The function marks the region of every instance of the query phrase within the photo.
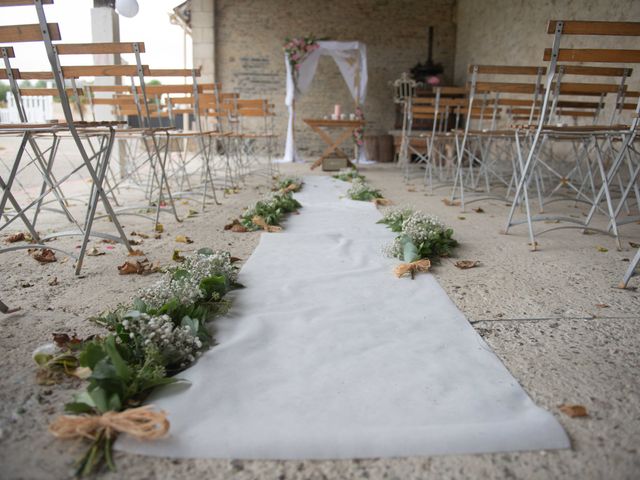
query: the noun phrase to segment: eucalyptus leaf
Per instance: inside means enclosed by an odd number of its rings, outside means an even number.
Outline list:
[[[80,366],[87,367],[93,370],[96,364],[106,356],[106,352],[104,350],[101,346],[94,342],[90,342],[85,346],[84,350],[80,353],[79,358]]]
[[[403,260],[408,263],[410,263],[419,260],[420,258],[419,250],[411,240],[405,237],[402,241],[403,249]]]
[[[118,376],[125,381],[130,380],[132,373],[131,369],[127,363],[122,357],[118,351],[115,342],[115,337],[111,335],[105,339],[105,348],[114,367],[116,371]]]

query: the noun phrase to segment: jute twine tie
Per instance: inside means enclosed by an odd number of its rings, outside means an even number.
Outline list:
[[[402,264],[396,267],[394,271],[397,277],[399,278],[409,273],[413,279],[416,273],[423,272],[428,272],[430,268],[431,264],[430,260],[426,259],[422,259],[410,263]]]
[[[282,227],[278,226],[270,225],[269,226],[262,216],[254,216],[252,219],[252,223],[253,223],[264,230],[273,233],[282,231]]]
[[[103,430],[108,439],[114,434],[125,433],[141,440],[153,440],[163,437],[168,432],[170,424],[164,411],[151,411],[152,406],[144,406],[117,412],[110,411],[100,415],[64,415],[57,418],[49,427],[49,431],[57,438],[68,439],[82,437],[94,440]]]

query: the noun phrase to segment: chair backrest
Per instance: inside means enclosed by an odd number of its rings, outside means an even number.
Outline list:
[[[469,108],[472,112],[479,107],[486,108],[493,105],[494,113],[490,126],[491,130],[496,128],[495,111],[500,106],[506,108],[511,120],[516,116],[525,118],[529,124],[534,121],[539,113],[540,98],[542,93],[542,78],[546,71],[545,67],[537,66],[502,65],[470,65],[469,70],[470,77],[468,82],[469,94]],[[480,123],[479,128],[484,127]]]
[[[588,91],[586,87],[576,88],[557,79],[573,69],[574,72],[578,71],[585,75],[589,75],[589,68],[595,68],[588,65],[573,66],[561,64],[568,63],[622,64],[623,68],[631,64],[640,63],[640,49],[627,49],[601,48],[601,41],[592,40],[595,48],[567,48],[566,39],[575,36],[600,38],[604,36],[617,37],[640,37],[640,22],[575,21],[557,20],[550,20],[547,27],[547,33],[555,35],[552,47],[545,49],[543,59],[549,62],[549,66],[545,86],[545,94],[543,102],[545,110],[551,100],[559,82],[561,91],[584,95],[600,95],[604,93],[616,93],[616,99],[615,110],[619,112],[619,106],[624,104],[624,99],[626,87],[625,80],[630,75],[630,71],[620,72],[611,67],[605,67],[599,71],[598,76],[619,76],[623,79],[614,86],[609,84],[601,84],[597,87],[591,87],[594,91]],[[634,131],[637,124],[637,117],[640,113],[640,101],[636,108],[636,112],[632,127]],[[538,128],[542,128],[543,120]],[[599,94],[597,88],[602,88]],[[614,113],[612,120],[616,117]]]

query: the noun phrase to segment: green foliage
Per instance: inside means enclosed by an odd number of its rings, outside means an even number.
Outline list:
[[[398,258],[406,262],[410,262],[420,259],[428,259],[436,262],[439,258],[450,256],[459,243],[453,238],[453,230],[448,228],[435,217],[414,211],[408,208],[390,210],[378,223],[386,224],[391,230],[400,233],[386,249],[387,256]]]
[[[276,183],[275,191],[297,192],[301,190],[303,183],[302,178],[292,177],[287,177],[280,180]]]
[[[409,207],[405,207],[403,208],[396,208],[388,210],[385,214],[382,219],[377,222],[379,224],[384,224],[394,232],[401,232],[403,223],[406,220],[414,213],[413,209]]]
[[[201,249],[184,264],[167,271],[168,278],[157,283],[155,288],[162,293],[171,280],[177,280],[200,289],[202,294],[193,302],[186,304],[173,296],[163,304],[152,307],[139,297],[129,305],[122,305],[91,320],[109,329],[108,336],[79,342],[74,337],[66,350],[58,356],[35,352],[34,357],[39,365],[60,368],[79,368],[89,371],[87,387],[64,406],[67,412],[77,414],[102,414],[109,411],[119,411],[140,405],[153,388],[181,381],[173,376],[193,362],[198,354],[214,343],[206,324],[227,309],[224,297],[230,290],[240,287],[235,281],[236,268],[231,265],[228,253]],[[108,437],[101,431],[93,441],[86,453],[79,461],[77,475],[91,474],[104,463],[113,469],[112,446],[115,436]],[[226,262],[219,268],[222,273],[203,277],[203,272],[212,272],[216,261]]]
[[[334,178],[342,181],[351,182],[357,180],[364,181],[365,177],[358,172],[354,167],[350,169],[342,170],[338,173],[332,176]]]
[[[382,194],[379,190],[375,189],[363,181],[356,179],[353,183],[352,187],[348,190],[347,194],[352,200],[363,201],[371,201],[378,198],[383,198]]]
[[[253,223],[253,218],[257,216],[263,218],[268,225],[279,225],[285,214],[297,211],[302,206],[293,196],[291,192],[275,194],[267,199],[259,201],[244,212],[240,219],[241,224],[250,230],[257,230],[261,227]]]
[[[10,87],[9,84],[3,81],[0,81],[0,102],[6,102],[7,100],[7,95],[10,91]]]

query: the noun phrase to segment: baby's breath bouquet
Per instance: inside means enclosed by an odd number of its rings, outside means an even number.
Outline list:
[[[351,187],[347,192],[347,194],[352,200],[365,201],[374,201],[372,200],[383,198],[382,194],[379,190],[375,189],[363,181],[359,179],[354,179],[353,183]]]
[[[255,203],[247,208],[240,218],[240,223],[249,230],[257,230],[262,227],[254,222],[257,217],[261,218],[268,225],[279,225],[285,214],[296,211],[302,206],[293,196],[291,192],[286,193],[279,193],[273,194],[266,198]]]
[[[410,250],[419,259],[435,260],[441,257],[449,257],[458,243],[453,237],[453,230],[445,226],[437,217],[419,212],[411,212],[407,209],[402,209],[397,213],[389,213],[388,225],[392,230],[400,233],[385,250],[387,255],[408,262],[413,262],[417,258],[406,258],[405,250],[408,242],[415,248]],[[400,224],[400,230],[397,229]]]
[[[365,177],[358,172],[355,168],[349,168],[341,170],[336,174],[332,177],[342,181],[351,182],[355,180],[359,180],[364,181]]]
[[[303,184],[303,180],[298,177],[285,177],[277,182],[274,190],[284,193],[293,192],[297,192],[301,190]]]
[[[142,432],[148,438],[157,438],[168,431],[168,423],[163,413],[137,408],[153,388],[178,381],[173,375],[187,367],[213,342],[206,324],[227,307],[224,295],[237,286],[237,270],[229,253],[204,248],[189,256],[178,266],[167,269],[161,279],[150,287],[141,290],[130,305],[123,305],[92,320],[108,329],[108,335],[83,341],[78,348],[65,350],[65,354],[74,356],[74,372],[86,372],[82,377],[88,381],[86,390],[76,395],[73,401],[65,405],[66,412],[82,415],[60,417],[49,427],[53,434],[61,438],[75,438],[80,430],[92,439],[92,443],[78,464],[77,475],[92,474],[103,462],[114,469],[111,450],[118,432],[109,422],[120,414],[128,418],[120,423]],[[135,436],[136,431],[124,430]]]
[[[382,219],[376,223],[387,225],[393,232],[401,232],[404,220],[408,219],[414,212],[414,209],[410,207],[402,207],[400,208],[395,208],[387,210],[384,215]]]

